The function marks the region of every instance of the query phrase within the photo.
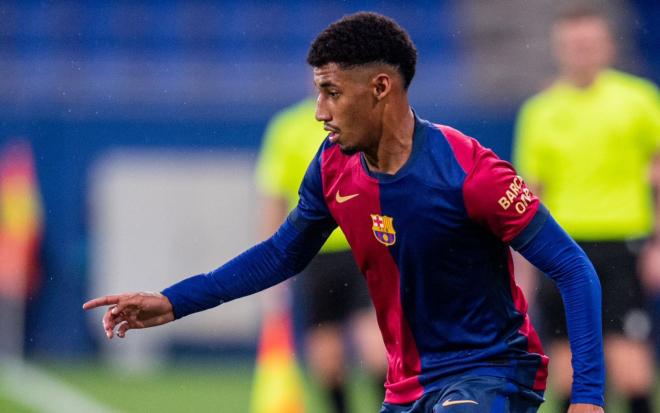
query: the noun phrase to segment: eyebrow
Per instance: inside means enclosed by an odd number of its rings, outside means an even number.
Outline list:
[[[321,88],[335,87],[338,86],[334,83],[328,80],[326,80],[319,83],[318,87]]]

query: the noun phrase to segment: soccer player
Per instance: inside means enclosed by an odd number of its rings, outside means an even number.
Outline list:
[[[632,413],[648,413],[652,412],[650,396],[653,384],[654,361],[649,342],[650,320],[645,307],[645,298],[636,270],[639,253],[644,239],[652,234],[654,212],[649,178],[652,159],[660,152],[660,102],[657,89],[650,82],[609,68],[614,56],[614,44],[606,19],[598,10],[581,7],[565,10],[552,26],[552,40],[559,71],[558,78],[551,86],[525,103],[519,114],[514,161],[534,192],[542,198],[559,222],[580,245],[594,264],[603,287],[604,345],[611,385],[626,398]],[[549,315],[545,323],[552,340],[548,351],[553,360],[550,371],[554,388],[567,405],[570,394],[570,348],[562,312],[561,299],[551,286],[545,286],[539,294],[540,315]]]
[[[526,314],[526,302],[513,277],[510,245],[556,281],[566,303],[567,324],[574,356],[574,375],[571,413],[602,412],[604,379],[599,281],[586,255],[558,225],[509,164],[459,131],[421,119],[410,107],[407,91],[415,72],[417,52],[407,33],[392,20],[381,15],[363,12],[347,16],[328,26],[314,41],[307,56],[318,91],[316,116],[330,133],[310,164],[300,188],[298,205],[272,237],[213,271],[185,279],[159,293],[130,293],[99,297],[84,304],[85,310],[110,304],[102,320],[108,338],[124,336],[128,330],[159,325],[269,287],[300,272],[313,257],[335,227],[340,226],[347,238],[359,267],[366,278],[386,348],[389,367],[382,413],[425,412],[535,412],[543,399],[548,361]]]
[[[356,264],[347,241],[341,230],[336,229],[329,237],[317,255],[292,286],[295,310],[306,310],[305,314],[300,314],[305,331],[305,354],[309,371],[326,395],[334,413],[343,413],[348,411],[346,399],[346,338],[350,338],[356,349],[361,363],[382,397],[384,392],[383,383],[387,367],[384,349],[364,278]],[[308,98],[289,107],[274,116],[267,127],[256,169],[257,185],[262,196],[262,231],[267,238],[279,227],[288,214],[298,204],[298,189],[310,162],[327,133],[323,129],[323,124],[314,119],[315,100]]]

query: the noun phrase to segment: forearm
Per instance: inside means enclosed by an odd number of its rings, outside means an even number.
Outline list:
[[[564,303],[571,349],[573,356],[573,368],[574,372],[572,394],[572,402],[603,405],[604,383],[605,379],[602,334],[600,282],[592,265],[584,253],[577,245],[561,228],[552,217],[548,216],[546,221],[535,236],[523,245],[515,246],[524,257],[556,282]]]
[[[301,271],[318,251],[327,237],[327,223],[306,221],[292,214],[271,238],[253,247],[211,272],[190,277],[167,288],[162,292],[172,304],[177,319],[265,289],[285,280]]]
[[[208,273],[196,275],[183,280],[161,291],[171,302],[177,319],[193,313],[209,309],[228,301],[255,293],[278,283],[294,275],[293,271],[289,270],[289,264],[283,255],[278,256],[271,239],[269,239],[251,248],[220,267]]]

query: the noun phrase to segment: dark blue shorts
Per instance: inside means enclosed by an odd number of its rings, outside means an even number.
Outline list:
[[[411,404],[403,405],[384,403],[380,413],[535,413],[544,400],[542,392],[538,392],[518,385],[504,378],[485,376],[464,376],[458,378],[441,389],[425,394],[418,400]]]

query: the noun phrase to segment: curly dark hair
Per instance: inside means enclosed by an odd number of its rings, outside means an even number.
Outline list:
[[[417,51],[408,34],[393,20],[385,16],[371,12],[359,12],[342,18],[329,26],[317,36],[310,47],[306,61],[313,67],[320,67],[330,63],[335,63],[345,68],[372,63],[385,63],[396,67],[403,78],[406,90],[410,84],[414,75],[417,57]]]

